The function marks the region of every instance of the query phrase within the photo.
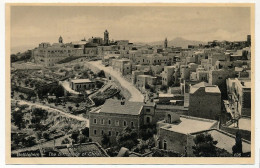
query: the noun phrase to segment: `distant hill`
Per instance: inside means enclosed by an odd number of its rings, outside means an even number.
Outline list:
[[[189,40],[179,37],[176,38],[172,40],[169,40],[168,38],[168,46],[180,47],[184,48],[188,48],[188,45],[193,45],[206,44],[206,42],[199,41]],[[147,44],[152,45],[164,45],[164,40],[160,41],[159,41],[147,43]]]
[[[29,50],[33,49],[38,46],[32,45],[21,45],[23,46],[19,46],[11,47],[11,54],[17,54],[19,51],[21,53],[26,51]]]

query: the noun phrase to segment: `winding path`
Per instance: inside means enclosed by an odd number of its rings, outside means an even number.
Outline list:
[[[107,73],[109,74],[119,82],[121,86],[127,90],[128,90],[131,95],[129,101],[136,102],[143,102],[144,98],[143,94],[131,83],[126,80],[121,76],[119,72],[115,71],[112,67],[105,67],[102,63],[101,61],[91,61],[84,64],[88,66],[89,66],[90,69],[92,65],[93,66],[99,69],[99,70],[103,70]]]
[[[21,105],[26,104],[30,106],[33,106],[41,108],[49,111],[50,112],[57,112],[61,114],[66,116],[66,117],[75,119],[80,121],[84,121],[87,122],[87,126],[88,124],[89,119],[88,121],[88,119],[83,117],[77,116],[61,111],[61,110],[50,107],[49,106],[36,103],[34,103],[22,100],[19,100],[19,104]],[[17,101],[16,99],[15,101]]]

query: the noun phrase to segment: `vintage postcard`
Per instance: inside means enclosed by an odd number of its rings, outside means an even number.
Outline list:
[[[255,42],[254,25],[254,4],[239,3],[185,4],[81,4],[74,3],[70,4],[10,3],[6,5],[6,164],[13,164],[254,164],[255,154],[254,68],[254,47]]]

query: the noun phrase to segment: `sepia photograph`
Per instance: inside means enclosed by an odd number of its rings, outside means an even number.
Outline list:
[[[6,162],[16,164],[62,164],[66,163],[83,164],[125,163],[130,164],[190,164],[194,163],[235,164],[253,164],[255,145],[254,130],[254,73],[254,4],[161,4],[57,4],[17,4],[7,3],[6,8],[6,137]]]

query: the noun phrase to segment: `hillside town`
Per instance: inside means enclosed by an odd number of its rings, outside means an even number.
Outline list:
[[[57,43],[42,42],[34,48],[25,52],[11,55],[11,157],[251,157],[251,34],[244,37],[245,41],[221,41],[215,40],[199,45],[189,45],[185,48],[169,45],[167,37],[163,38],[160,45],[151,45],[143,43],[133,43],[128,40],[111,40],[113,36],[108,30],[104,30],[100,37],[83,38],[74,42],[67,41],[61,36],[57,37]]]

